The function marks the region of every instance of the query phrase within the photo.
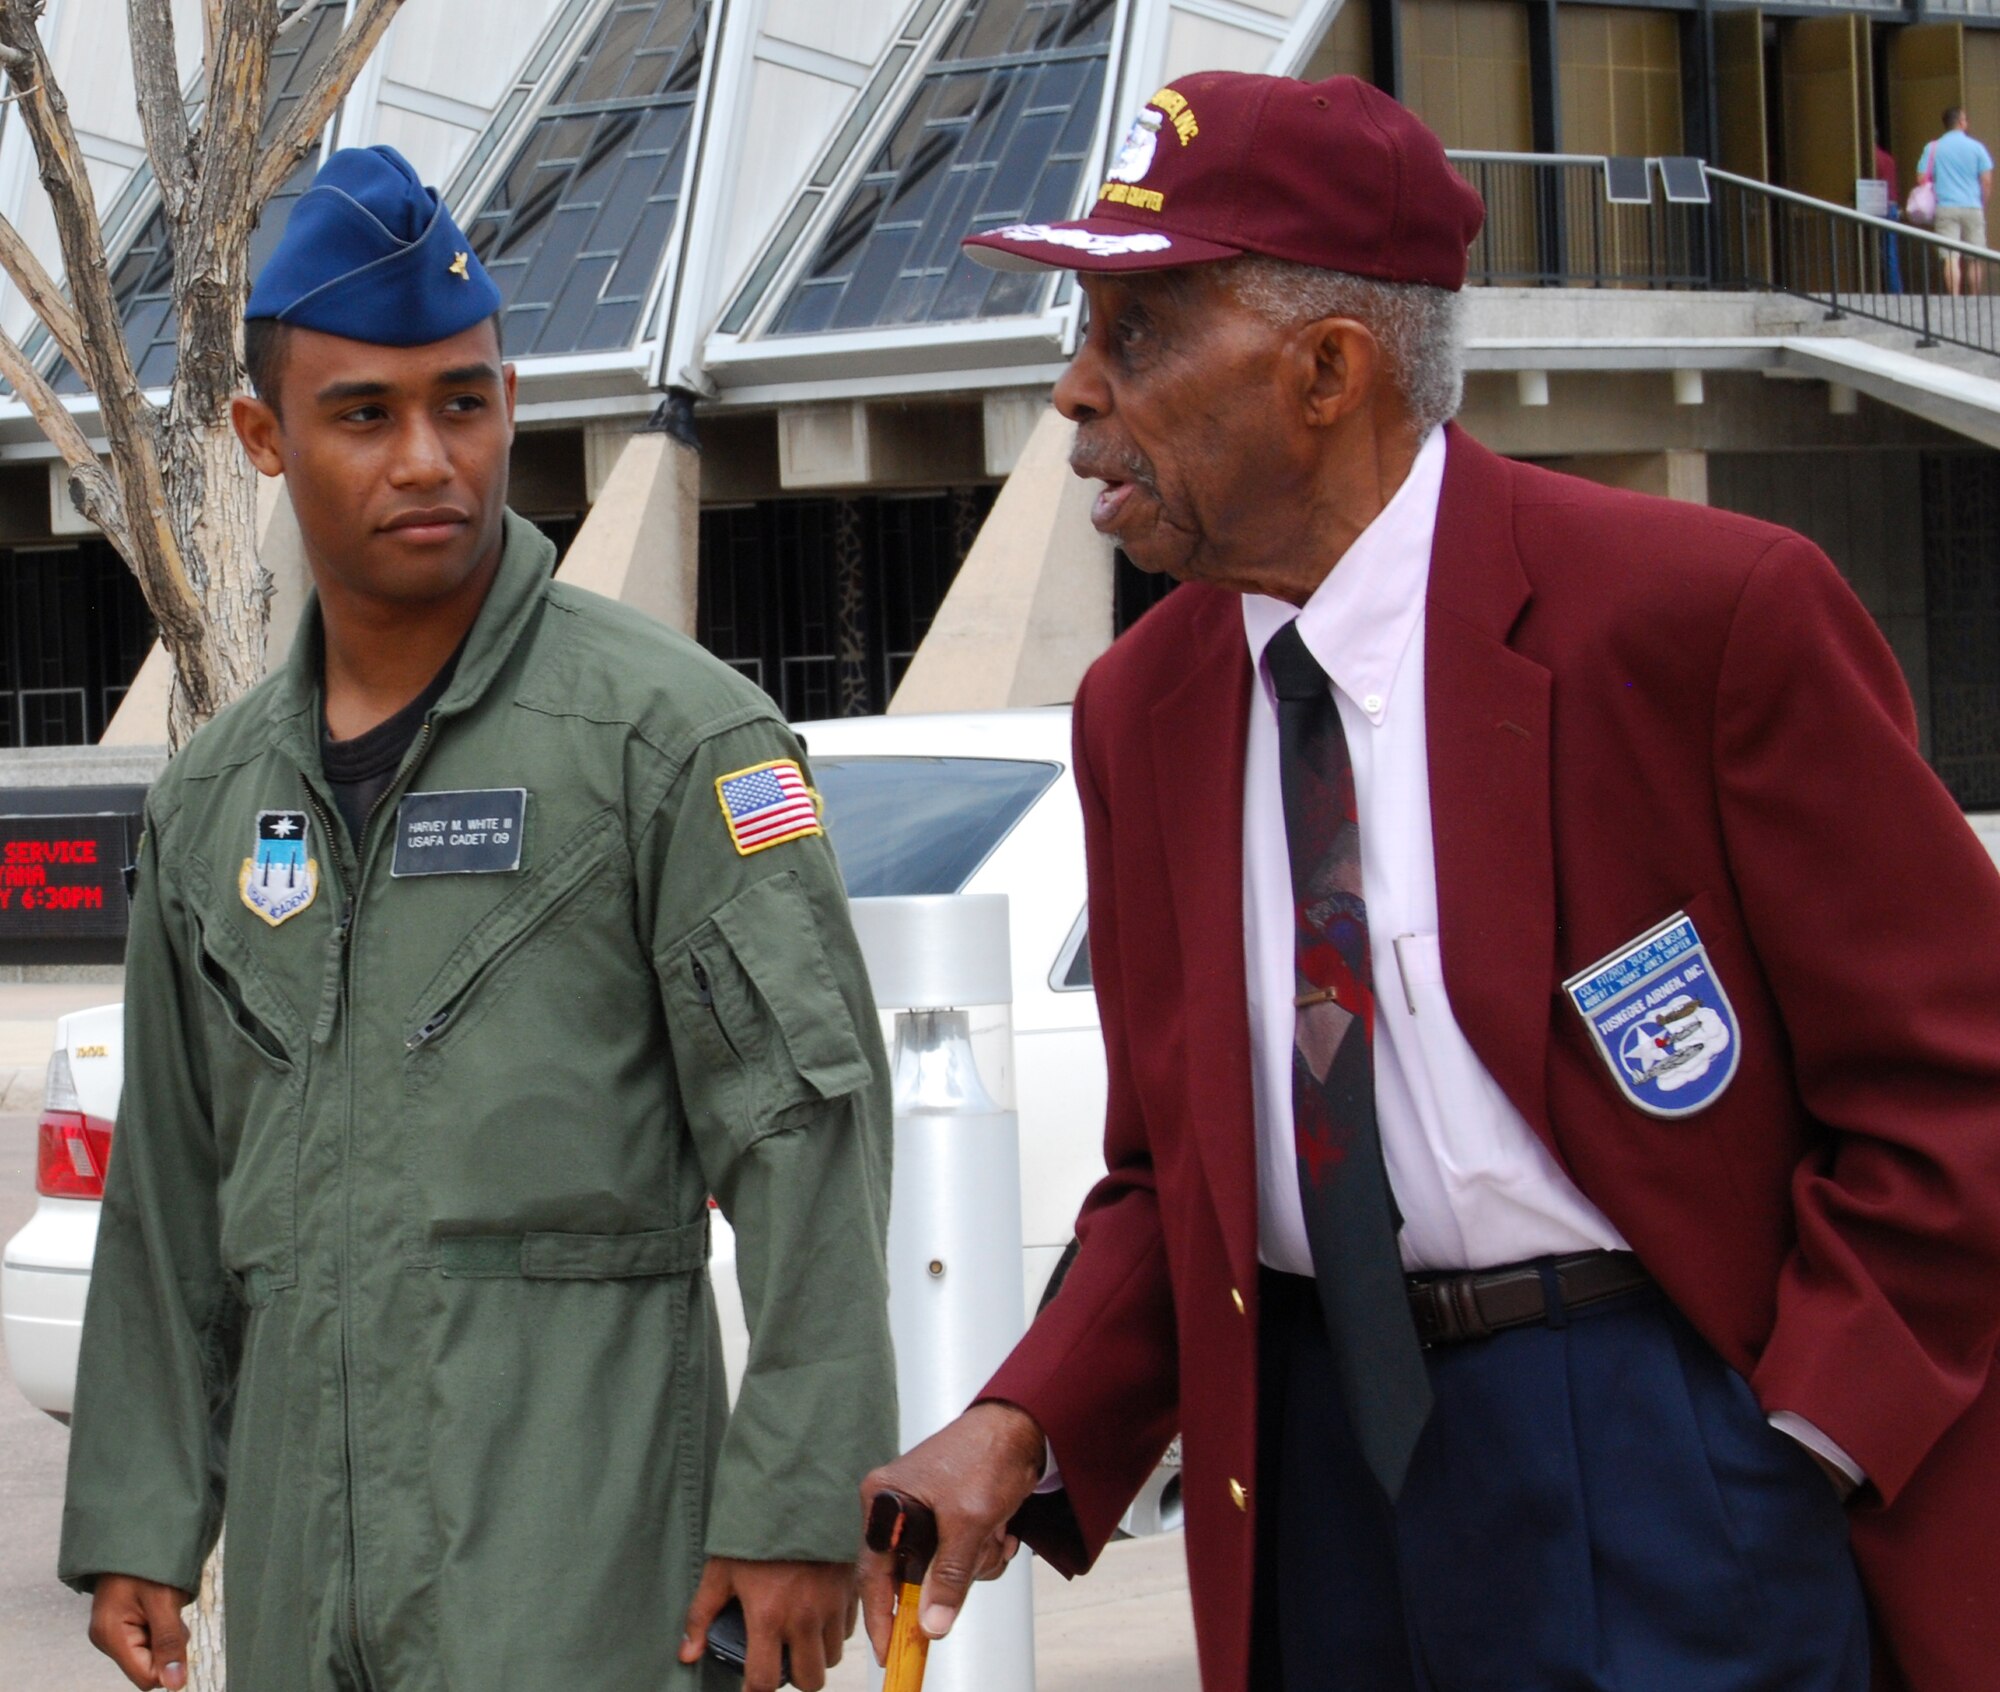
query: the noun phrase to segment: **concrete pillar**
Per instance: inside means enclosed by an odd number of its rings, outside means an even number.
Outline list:
[[[259,559],[273,579],[265,653],[265,673],[284,662],[290,650],[311,584],[302,538],[283,477],[259,478],[257,514]],[[156,746],[166,744],[172,670],[165,648],[155,640],[99,744]]]
[[[626,435],[605,475],[602,489],[557,572],[557,580],[615,599],[691,636],[696,631],[700,500],[700,452],[663,428]],[[608,455],[609,442],[597,450],[600,463]]]
[[[1067,702],[1089,663],[1109,645],[1113,634],[1113,550],[1088,522],[1096,485],[1071,475],[1067,460],[1075,428],[1051,408],[1037,423],[888,708],[893,713],[971,710]]]
[[[1655,453],[1611,454],[1587,454],[1542,460],[1546,467],[1610,486],[1703,505],[1709,504],[1707,452],[1696,450],[1671,449]]]

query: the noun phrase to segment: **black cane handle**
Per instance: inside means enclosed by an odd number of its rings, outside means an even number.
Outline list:
[[[886,1489],[875,1496],[867,1520],[865,1538],[869,1549],[894,1557],[899,1580],[906,1584],[920,1584],[938,1547],[936,1516],[928,1505],[907,1495]]]

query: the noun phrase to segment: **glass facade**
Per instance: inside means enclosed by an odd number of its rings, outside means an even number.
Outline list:
[[[611,350],[633,345],[684,194],[694,104],[711,10],[704,0],[618,0],[600,21],[475,216],[464,223],[468,236],[503,295],[504,350],[514,357]]]
[[[1099,128],[1115,0],[966,0],[942,47],[778,312],[770,333],[783,335],[986,319],[1026,314],[1038,309],[1049,279],[1043,274],[995,272],[963,258],[958,242],[968,231],[1070,216]]]
[[[172,244],[165,212],[157,208],[114,268],[113,285],[121,306],[128,344],[141,386],[151,388],[171,382],[176,364],[177,315],[172,307]],[[339,39],[345,15],[343,0],[317,0],[312,16],[281,36],[272,54],[263,140],[272,140]],[[314,148],[270,200],[251,239],[250,272],[254,278],[281,236],[293,203],[305,192],[320,163],[320,149]],[[77,393],[86,385],[66,362],[58,364],[54,380],[59,392]]]

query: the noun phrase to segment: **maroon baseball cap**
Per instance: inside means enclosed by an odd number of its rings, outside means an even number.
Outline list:
[[[1415,282],[1456,290],[1464,283],[1468,248],[1485,220],[1481,197],[1452,169],[1436,136],[1410,111],[1368,83],[1345,75],[1318,82],[1235,72],[1201,72],[1177,79],[1152,97],[1129,127],[1089,216],[1068,222],[1015,224],[968,237],[963,243],[972,258],[1001,269],[1069,268],[1110,272],[1160,269],[1254,253],[1381,280]]]

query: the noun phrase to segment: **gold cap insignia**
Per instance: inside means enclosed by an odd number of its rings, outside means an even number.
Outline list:
[[[448,272],[462,280],[469,280],[469,254],[465,252],[457,252]]]

